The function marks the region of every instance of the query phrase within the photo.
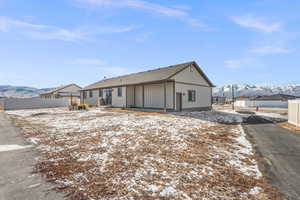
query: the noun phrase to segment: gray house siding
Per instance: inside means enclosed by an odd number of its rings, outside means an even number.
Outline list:
[[[174,110],[176,109],[176,98],[177,93],[182,94],[182,103],[181,108],[184,110],[199,110],[210,109],[212,104],[212,89],[213,85],[207,77],[195,62],[189,62],[191,63],[186,63],[148,71],[104,80],[92,84],[85,88],[87,92],[84,102],[85,103],[93,105],[98,105],[99,99],[99,88],[108,88],[112,89],[112,100],[111,107],[127,107],[148,108],[152,108]],[[118,95],[118,87],[121,88],[122,96]],[[91,90],[94,92],[91,98],[89,92]],[[188,97],[194,96],[192,100]],[[103,96],[105,99],[105,91]]]
[[[176,93],[181,93],[182,95],[182,109],[185,110],[207,110],[211,108],[212,102],[212,89],[209,87],[205,87],[196,85],[177,83],[176,82],[175,87]],[[195,91],[196,95],[195,96],[195,101],[189,101],[188,98],[188,91],[191,90]],[[176,104],[176,98],[175,100],[175,106]]]

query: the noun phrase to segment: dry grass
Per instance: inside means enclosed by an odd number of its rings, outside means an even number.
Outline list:
[[[23,131],[25,136],[36,143],[41,153],[41,157],[36,164],[35,171],[44,175],[48,181],[55,183],[58,189],[68,193],[70,199],[78,200],[95,199],[160,199],[164,200],[189,199],[233,199],[280,199],[278,193],[268,184],[267,180],[256,173],[255,167],[257,167],[255,157],[243,143],[238,142],[238,138],[242,138],[239,125],[226,125],[208,122],[192,118],[153,113],[118,110],[87,112],[75,112],[71,114],[67,112],[58,110],[57,111],[23,114],[11,112],[17,124]],[[258,192],[250,193],[255,188],[261,188]]]
[[[114,108],[106,108],[105,110],[110,112],[117,113],[133,113],[139,115],[147,115],[151,114],[154,115],[158,114],[159,115],[164,114],[166,113],[160,112],[147,111],[132,110],[128,109]]]
[[[300,127],[298,127],[294,125],[287,122],[281,122],[283,123],[278,123],[276,124],[282,127],[290,130],[295,132],[296,133],[300,134]]]

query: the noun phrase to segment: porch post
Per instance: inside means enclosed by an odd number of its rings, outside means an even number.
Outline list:
[[[142,106],[144,109],[144,85],[142,85]]]
[[[173,83],[173,106],[174,112],[176,108],[175,107],[175,93],[176,95],[175,90],[175,80]]]
[[[125,86],[126,90],[125,88],[125,96],[126,94],[125,99],[125,107],[127,108],[128,107],[127,98],[128,97],[127,90],[127,86]]]
[[[133,107],[136,107],[136,99],[135,101],[136,96],[135,98],[136,92],[136,86],[134,84],[134,92],[133,90],[134,94],[134,100],[133,98],[134,103]]]
[[[164,111],[166,112],[167,111],[166,102],[166,82],[164,82]]]

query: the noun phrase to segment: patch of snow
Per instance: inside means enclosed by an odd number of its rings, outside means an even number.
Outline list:
[[[187,116],[192,118],[199,119],[203,121],[215,123],[223,123],[228,124],[239,123],[243,122],[243,115],[234,112],[218,111],[213,110],[211,111],[193,112],[183,112],[178,114],[178,115],[183,116]]]
[[[27,189],[29,189],[37,187],[41,185],[41,183],[36,183],[38,184],[33,184],[27,187]]]
[[[158,192],[160,188],[159,186],[151,184],[152,185],[148,185],[148,190],[151,192]]]
[[[238,168],[244,174],[249,176],[254,175],[258,178],[262,177],[262,174],[259,169],[257,163],[254,159],[249,160],[254,164],[250,165],[246,165],[241,161],[246,158],[247,155],[253,155],[253,149],[251,143],[247,140],[246,135],[241,125],[239,125],[239,131],[240,135],[234,139],[238,142],[233,146],[237,148],[237,150],[234,154],[234,158],[228,161],[230,164]]]
[[[259,112],[255,112],[255,114],[266,119],[267,120],[279,122],[288,120],[286,119],[288,118],[278,113],[273,113]]]
[[[29,138],[29,142],[34,144],[38,144],[40,140],[41,139],[35,138],[31,137],[33,138]]]
[[[31,148],[33,146],[29,145],[24,146],[18,145],[0,145],[0,152],[4,152],[18,150],[27,148]]]
[[[250,195],[254,195],[258,194],[262,192],[262,188],[260,187],[259,187],[255,186],[257,187],[252,188],[249,193]]]

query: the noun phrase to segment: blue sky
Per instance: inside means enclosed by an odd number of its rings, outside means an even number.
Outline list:
[[[224,1],[212,0],[75,0],[53,0],[49,1],[31,0],[0,0],[0,84],[23,85],[41,88],[46,87],[53,87],[73,82],[85,86],[101,79],[105,76],[109,77],[195,60],[215,84],[250,83],[285,85],[290,84],[300,83],[300,39],[299,35],[300,31],[300,1],[292,0],[228,0]]]

